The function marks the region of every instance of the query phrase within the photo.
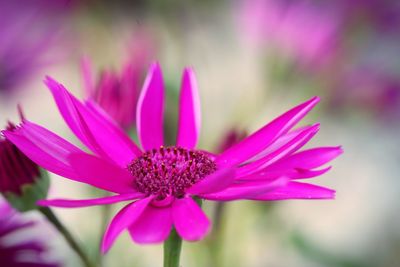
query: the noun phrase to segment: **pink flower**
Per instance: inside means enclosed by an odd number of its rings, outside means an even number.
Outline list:
[[[195,196],[205,200],[226,201],[246,199],[262,201],[292,199],[330,199],[334,197],[334,191],[323,187],[300,182],[299,179],[315,177],[328,171],[331,167],[318,168],[343,153],[340,147],[321,147],[297,152],[318,132],[319,124],[301,127],[295,130],[291,130],[320,100],[315,97],[293,108],[245,139],[218,155],[195,148],[200,135],[200,104],[196,81],[192,69],[188,68],[184,70],[180,95],[178,132],[175,146],[164,146],[163,132],[164,86],[161,70],[159,64],[153,64],[146,79],[137,107],[137,127],[141,148],[131,141],[105,114],[102,109],[92,102],[80,102],[60,84],[50,78],[46,81],[66,122],[74,133],[94,154],[88,154],[60,137],[40,126],[25,120],[19,128],[12,131],[4,131],[5,136],[10,140],[35,162],[53,173],[115,193],[115,195],[101,198],[85,200],[71,200],[57,199],[40,201],[39,205],[63,207],[81,207],[110,204],[125,201],[129,202],[112,220],[104,236],[102,247],[102,252],[106,252],[120,233],[126,229],[136,243],[155,243],[165,241],[173,226],[183,239],[193,241],[203,238],[210,229],[210,222],[193,198]]]
[[[18,89],[23,88],[22,84],[45,67],[57,62],[61,60],[69,47],[63,43],[68,43],[58,35],[63,27],[61,17],[67,13],[65,9],[60,7],[67,5],[64,0],[56,1],[41,0],[33,1],[13,0],[15,1],[0,0],[0,93],[6,96]],[[62,45],[62,50],[56,49]]]
[[[332,16],[333,10],[328,11],[309,1],[286,1],[264,0],[242,0],[239,6],[239,23],[242,31],[249,39],[257,44],[272,46],[288,56],[297,60],[302,64],[312,67],[319,66],[326,63],[332,56],[336,49],[340,27],[337,17]]]
[[[41,222],[35,221],[19,213],[15,210],[0,196],[0,261],[2,266],[13,267],[59,267],[63,264],[49,261],[49,250],[48,245],[42,240],[38,238],[37,232],[42,232],[38,230]],[[31,233],[37,233],[34,235]]]
[[[111,70],[104,70],[97,81],[94,78],[91,63],[88,58],[83,58],[82,63],[82,72],[84,80],[84,89],[86,97],[97,103],[103,109],[124,129],[129,130],[133,125],[135,121],[135,117],[136,105],[146,70],[148,67],[154,50],[151,38],[144,32],[135,35],[135,41],[129,47],[130,52],[129,60],[124,66],[119,75]]]

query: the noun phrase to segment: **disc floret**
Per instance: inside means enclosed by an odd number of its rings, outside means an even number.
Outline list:
[[[134,178],[134,187],[139,191],[148,195],[155,195],[157,200],[161,200],[169,196],[180,198],[184,196],[187,189],[208,175],[216,171],[216,164],[209,155],[203,152],[195,150],[191,150],[180,147],[172,146],[164,147],[162,146],[158,149],[153,149],[144,153],[139,157],[135,159],[129,164],[128,169]]]

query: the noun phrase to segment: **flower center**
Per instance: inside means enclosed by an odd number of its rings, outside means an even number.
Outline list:
[[[157,200],[162,200],[168,196],[183,197],[186,189],[190,188],[194,184],[201,180],[208,175],[216,171],[216,164],[208,155],[200,151],[190,150],[179,147],[162,147],[145,152],[139,157],[135,159],[128,165],[128,169],[135,178],[134,185],[137,190],[148,195],[155,195]]]

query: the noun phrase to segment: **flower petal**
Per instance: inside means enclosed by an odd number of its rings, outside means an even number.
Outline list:
[[[158,148],[164,144],[163,137],[163,128],[164,106],[164,87],[162,73],[158,63],[154,63],[150,68],[148,75],[146,79],[137,104],[137,118],[136,120],[139,139],[144,150],[149,150],[154,148]]]
[[[290,169],[288,168],[301,169],[311,169],[319,167],[329,162],[343,153],[343,149],[339,146],[337,147],[322,147],[305,150],[292,155],[289,157],[275,163],[269,167],[272,170],[281,168]]]
[[[71,166],[68,160],[68,156],[72,153],[85,153],[64,139],[42,127],[26,120],[25,119],[21,126],[12,131],[7,130],[3,132],[7,139],[15,145],[26,155],[33,161],[40,166],[58,175],[69,178],[76,181],[83,182],[81,178]]]
[[[117,214],[113,219],[109,225],[103,237],[101,249],[102,253],[106,253],[112,245],[120,233],[134,223],[140,216],[153,198],[149,197],[144,199],[137,201],[126,206],[120,211]]]
[[[252,182],[248,182],[237,184],[222,191],[217,193],[199,195],[203,198],[209,200],[222,201],[229,201],[241,199],[246,199],[268,192],[275,190],[280,187],[284,187],[290,179],[287,177],[283,177],[270,181]]]
[[[184,147],[190,149],[194,148],[197,144],[200,134],[201,120],[200,99],[196,80],[194,72],[191,68],[186,68],[183,75],[180,96],[178,128],[178,132],[176,144],[179,146]]]
[[[142,153],[141,149],[137,146],[135,142],[131,140],[129,136],[127,136],[123,131],[122,133],[120,127],[118,124],[111,116],[92,99],[87,99],[84,103],[88,110],[90,110],[93,114],[95,116],[100,120],[102,120],[106,121],[109,127],[113,128],[112,131],[117,132],[122,141],[126,143],[131,149],[134,153],[136,157],[139,157]],[[135,157],[130,159],[133,160]]]
[[[322,175],[331,169],[331,167],[324,168],[320,170],[316,170],[294,169],[277,169],[271,170],[268,167],[260,171],[246,176],[236,178],[235,181],[239,182],[258,181],[264,181],[276,179],[283,176],[289,177],[291,179],[300,179],[311,178]]]
[[[144,197],[144,194],[137,192],[139,193],[125,194],[117,195],[98,198],[93,199],[77,200],[58,199],[40,200],[37,203],[38,205],[43,206],[64,207],[65,208],[88,207],[90,206],[103,205],[112,204],[120,202],[125,201],[136,199]]]
[[[319,170],[310,170],[300,169],[296,169],[296,174],[291,176],[292,179],[301,179],[312,178],[324,174],[329,171],[332,167],[330,166],[327,167]]]
[[[133,187],[133,178],[126,169],[120,167],[98,157],[84,153],[75,153],[70,155],[68,159],[71,165],[81,177],[85,178],[85,183],[95,186],[102,189],[117,193],[131,193],[136,191]]]
[[[305,128],[296,135],[290,140],[279,148],[276,149],[269,154],[265,155],[264,157],[257,160],[242,167],[238,168],[237,173],[237,177],[242,177],[261,170],[274,162],[278,161],[288,155],[292,154],[303,146],[318,132],[319,128],[319,124],[318,124]]]
[[[121,166],[125,166],[134,158],[140,155],[141,153],[139,149],[126,135],[122,130],[112,123],[99,113],[95,113],[80,102],[61,85],[54,80],[48,77],[45,83],[51,91],[57,104],[61,114],[68,125],[77,137],[89,148],[94,152],[99,155],[114,161]]]
[[[136,243],[143,244],[156,243],[160,243],[167,239],[172,227],[171,207],[156,207],[152,205],[148,205],[142,214],[136,222],[129,227],[129,231],[132,238]]]
[[[245,164],[248,163],[253,162],[275,151],[291,140],[301,132],[305,129],[310,127],[313,125],[306,125],[308,126],[303,126],[291,131],[286,134],[285,134],[280,137],[270,145],[267,147],[261,152],[252,158],[245,162]]]
[[[285,186],[264,194],[253,197],[250,197],[250,199],[255,200],[271,201],[275,200],[298,199],[333,199],[335,196],[335,191],[328,188],[310,184],[295,182],[290,182]]]
[[[225,169],[221,169],[210,175],[209,175],[197,183],[187,190],[187,193],[194,195],[210,193],[217,192],[222,190],[226,188],[233,183],[235,176],[235,170],[231,168],[227,168]]]
[[[177,232],[184,239],[190,241],[196,241],[201,239],[209,232],[211,227],[210,222],[207,217],[197,203],[190,197],[185,197],[187,198],[178,199],[174,201],[172,208],[172,212],[173,222]]]
[[[319,101],[319,97],[315,97],[295,107],[277,118],[259,130],[222,153],[217,159],[217,163],[221,166],[233,166],[241,163],[256,155],[262,151],[281,136],[285,134],[313,108]]]

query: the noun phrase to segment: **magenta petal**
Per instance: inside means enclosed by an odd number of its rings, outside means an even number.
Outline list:
[[[318,124],[305,128],[296,134],[293,138],[279,148],[276,149],[270,153],[261,158],[242,167],[238,168],[237,173],[237,177],[242,177],[261,170],[267,166],[293,153],[298,150],[302,147],[318,132],[319,128],[319,124]]]
[[[270,192],[250,198],[250,199],[255,200],[260,200],[269,201],[275,200],[298,199],[333,199],[335,196],[335,191],[330,189],[310,184],[295,182],[289,182],[286,186],[282,187]]]
[[[95,116],[100,120],[103,120],[107,122],[109,128],[110,126],[114,132],[118,133],[119,137],[133,152],[135,156],[140,156],[142,153],[141,149],[123,132],[121,130],[116,121],[92,99],[90,99],[85,101],[85,103],[84,103],[88,110],[90,110],[93,114]]]
[[[142,214],[136,222],[129,227],[129,231],[132,238],[136,243],[143,244],[156,243],[160,243],[167,239],[172,227],[171,207],[157,207],[149,205]]]
[[[228,188],[222,191],[217,193],[199,195],[203,198],[209,200],[222,201],[229,201],[241,199],[246,199],[268,192],[275,190],[280,187],[284,187],[288,183],[289,179],[288,177],[282,177],[272,181],[250,182],[245,182]]]
[[[117,193],[131,193],[136,191],[133,187],[133,178],[126,169],[120,167],[98,157],[83,153],[76,153],[69,156],[69,160],[71,165],[81,177],[85,178],[85,183],[95,186],[102,189]]]
[[[154,148],[158,148],[163,145],[163,128],[164,106],[164,87],[162,75],[160,67],[158,63],[154,63],[150,68],[148,75],[146,79],[137,104],[137,118],[136,120],[139,139],[144,150],[149,150]]]
[[[270,145],[267,147],[261,152],[252,158],[245,162],[246,163],[255,161],[275,151],[291,140],[295,137],[301,132],[310,127],[313,127],[310,125],[306,126],[303,126],[291,131],[286,134],[285,134],[280,137]]]
[[[122,231],[126,229],[136,221],[143,212],[148,205],[152,198],[149,197],[135,202],[126,206],[120,211],[117,214],[113,219],[109,225],[103,237],[101,249],[102,253],[106,253],[112,245],[117,237]]]
[[[197,203],[191,198],[187,197],[188,198],[178,199],[174,201],[172,208],[172,212],[173,222],[177,232],[184,239],[190,241],[196,241],[202,239],[209,231],[211,227],[210,222],[207,217]]]
[[[99,113],[95,113],[80,102],[61,85],[54,80],[48,77],[45,82],[51,91],[57,104],[61,114],[68,125],[77,137],[89,148],[94,152],[103,157],[113,160],[121,166],[125,166],[134,158],[142,154],[136,146],[126,135],[122,130],[112,123]]]
[[[318,170],[312,170],[296,169],[296,174],[290,177],[293,179],[301,179],[312,178],[324,174],[330,170],[331,168],[331,166]]]
[[[192,69],[186,68],[183,75],[182,81],[182,85],[180,95],[178,128],[178,132],[176,144],[179,146],[190,149],[194,148],[197,144],[200,134],[201,119],[200,100],[195,75]]]
[[[319,97],[315,97],[290,110],[277,118],[259,130],[224,152],[217,158],[217,162],[219,165],[232,166],[239,164],[251,158],[262,151],[281,136],[285,134],[307,114],[319,101]]]
[[[67,157],[72,153],[85,153],[70,143],[55,134],[40,126],[25,120],[24,123],[18,128],[12,131],[2,131],[6,138],[16,145],[21,151],[37,164],[54,173],[74,180],[82,182],[81,178],[70,165]]]
[[[41,200],[36,203],[41,206],[45,206],[62,207],[67,208],[86,207],[100,205],[104,205],[117,203],[122,201],[126,201],[140,198],[145,196],[141,193],[134,193],[130,194],[126,194],[111,196],[104,197],[92,199],[78,200],[57,199]]]
[[[288,169],[290,168],[307,169],[311,169],[319,167],[329,162],[343,153],[342,147],[320,147],[317,148],[306,150],[299,152],[283,160],[271,165],[271,169],[275,169],[284,168]]]
[[[223,191],[217,193],[200,195],[202,198],[211,200],[222,201],[229,201],[241,199],[247,199],[251,197],[275,190],[280,187],[285,186],[290,179],[287,177],[283,177],[269,181],[253,182],[246,182],[234,185],[228,188]]]
[[[235,170],[230,168],[226,168],[228,169],[221,169],[210,175],[209,175],[200,181],[195,184],[190,188],[187,191],[187,193],[194,195],[209,193],[217,192],[222,190],[226,188],[233,183],[235,176]]]
[[[270,171],[265,169],[260,171],[244,176],[234,178],[236,182],[244,182],[265,181],[271,181],[283,176],[292,178],[291,174],[292,175],[298,173],[294,170],[280,169],[272,171]]]

